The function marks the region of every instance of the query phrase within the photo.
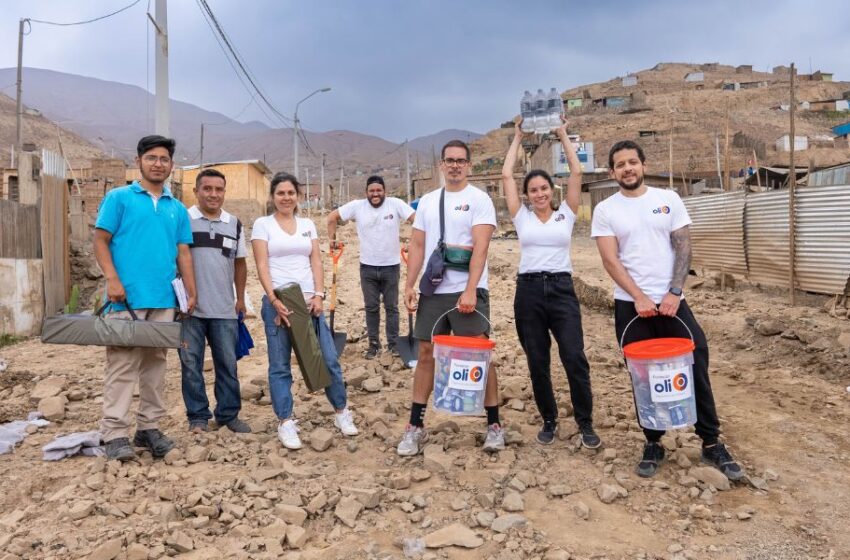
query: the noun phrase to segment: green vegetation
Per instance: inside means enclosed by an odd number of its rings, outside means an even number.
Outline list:
[[[0,334],[0,348],[13,345],[24,340],[24,337],[21,337],[10,334]]]
[[[74,284],[72,288],[71,293],[68,304],[64,307],[63,314],[72,314],[78,312],[79,304],[79,296],[80,294],[78,285]]]

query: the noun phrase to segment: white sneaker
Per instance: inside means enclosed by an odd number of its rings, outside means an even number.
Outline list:
[[[335,418],[334,422],[336,427],[346,436],[356,436],[359,432],[354,423],[351,411],[346,407],[342,412],[335,414]]]
[[[422,445],[425,439],[425,431],[420,427],[408,425],[397,448],[397,454],[400,456],[414,456],[420,453],[422,449]]]
[[[488,429],[485,441],[483,445],[483,450],[487,452],[497,452],[505,449],[505,439],[504,432],[499,424],[493,424],[487,427]]]
[[[285,448],[296,450],[302,448],[302,443],[298,434],[300,430],[297,425],[297,421],[292,419],[279,422],[278,431],[278,437]]]

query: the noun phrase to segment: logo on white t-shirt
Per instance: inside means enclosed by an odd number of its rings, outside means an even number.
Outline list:
[[[310,232],[308,231],[306,231],[302,233],[302,237],[310,237]]]
[[[389,214],[383,217],[384,220],[392,220],[394,219],[394,215],[393,214]]]
[[[652,212],[654,214],[669,214],[671,211],[670,207],[666,205],[653,209]]]
[[[466,212],[470,210],[470,205],[468,204],[462,204],[457,206],[453,209],[456,211],[461,211]]]
[[[556,216],[555,221],[558,222],[565,220],[566,216],[562,213],[560,213]]]

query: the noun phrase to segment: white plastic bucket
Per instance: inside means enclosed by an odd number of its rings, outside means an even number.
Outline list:
[[[435,362],[433,399],[434,409],[451,415],[481,415],[484,411],[485,393],[489,369],[495,342],[484,338],[449,335],[432,335],[433,351]]]
[[[659,338],[645,340],[622,346],[628,328],[637,317],[625,327],[621,340],[621,345],[631,377],[635,402],[639,423],[644,429],[663,430],[685,428],[696,423],[696,405],[693,376],[693,352],[695,344],[689,328],[688,333],[692,338]]]

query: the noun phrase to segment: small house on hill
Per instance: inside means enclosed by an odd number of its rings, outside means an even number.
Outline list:
[[[623,108],[628,106],[630,101],[630,96],[608,96],[601,98],[593,99],[592,103],[595,106],[609,108]]]
[[[569,98],[565,101],[565,106],[567,111],[578,109],[583,106],[583,98],[579,97]]]
[[[823,72],[819,70],[811,74],[809,78],[812,81],[833,82],[833,73]]]
[[[688,72],[684,78],[685,82],[704,82],[704,72]]]
[[[638,83],[638,77],[635,75],[628,75],[622,79],[622,86],[627,87],[636,86]]]
[[[784,152],[789,152],[791,148],[789,133],[781,136],[776,140],[775,147],[777,151]],[[795,151],[802,151],[808,149],[808,138],[805,136],[795,136],[794,145]]]
[[[245,160],[204,164],[203,169],[213,168],[225,175],[227,183],[227,195],[224,207],[230,212],[238,217],[246,224],[252,223],[254,219],[265,214],[268,197],[270,182],[269,177],[271,173],[268,167],[260,160]],[[182,200],[187,207],[196,204],[196,199],[193,190],[200,167],[196,165],[181,168],[182,172]]]
[[[850,110],[850,101],[843,99],[830,99],[826,100],[810,101],[811,110],[816,111],[841,111],[841,112]]]
[[[833,134],[837,137],[842,137],[847,139],[850,134],[850,121],[845,123],[834,127],[832,129]]]
[[[700,65],[700,69],[703,71],[717,71],[719,68],[719,63],[717,62],[713,62],[711,63],[705,63]]]
[[[752,73],[753,71],[753,66],[751,65],[738,65],[735,70],[737,74],[741,74]]]
[[[782,65],[771,68],[772,69],[772,73],[776,75],[786,75],[790,74],[790,67]]]

